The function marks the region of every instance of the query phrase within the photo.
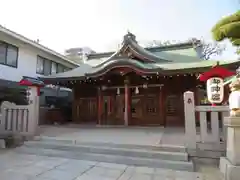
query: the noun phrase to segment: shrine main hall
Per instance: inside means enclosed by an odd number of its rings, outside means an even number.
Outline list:
[[[231,61],[226,61],[204,60],[199,58],[202,46],[199,40],[189,41],[185,43],[181,43],[156,47],[143,48],[138,43],[135,36],[131,33],[127,33],[124,37],[121,46],[116,52],[94,53],[86,56],[83,63],[73,70],[40,78],[47,84],[53,84],[71,88],[73,93],[72,114],[71,118],[73,123],[88,124],[110,125],[153,126],[184,126],[184,108],[183,95],[185,91],[191,91],[195,93],[195,103],[199,104],[202,97],[199,92],[200,89],[203,84],[197,78],[200,73],[207,71],[214,66],[218,65],[234,71],[240,65],[239,60]]]

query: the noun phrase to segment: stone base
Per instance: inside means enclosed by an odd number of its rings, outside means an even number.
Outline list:
[[[236,166],[240,166],[240,129],[240,117],[225,117],[224,120],[224,124],[227,128],[227,140],[226,138],[227,143],[226,156],[227,158],[231,163],[232,164]]]
[[[240,166],[236,166],[232,165],[230,161],[225,157],[221,157],[220,159],[220,163],[219,165],[220,171],[223,175],[224,176],[224,180],[238,180],[240,179],[239,174],[240,176]]]
[[[240,117],[225,117],[224,120],[224,125],[228,127],[239,127],[240,129]]]

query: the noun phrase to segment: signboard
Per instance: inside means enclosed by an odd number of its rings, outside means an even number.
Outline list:
[[[222,102],[224,97],[224,88],[223,79],[218,77],[212,77],[207,80],[207,95],[209,102],[211,102],[213,104],[217,104]]]

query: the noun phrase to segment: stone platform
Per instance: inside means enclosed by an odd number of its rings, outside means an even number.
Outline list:
[[[35,155],[18,154],[11,151],[0,152],[0,166],[1,180],[96,180],[163,180],[221,180],[222,177],[218,174],[216,170],[211,168],[202,168],[202,172],[191,172],[177,171],[165,169],[144,167],[127,166],[127,165],[111,163],[107,163],[91,161],[76,160],[63,158],[50,157]]]

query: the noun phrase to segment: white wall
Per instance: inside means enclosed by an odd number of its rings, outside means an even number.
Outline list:
[[[52,55],[33,47],[18,40],[5,34],[2,32],[0,32],[0,41],[5,41],[5,42],[16,46],[19,48],[18,57],[18,64],[17,68],[15,68],[3,65],[0,64],[0,79],[10,80],[13,81],[17,81],[21,80],[22,76],[24,76],[37,77],[41,75],[37,74],[36,73],[37,54],[38,55],[47,58],[51,60],[62,64],[68,67],[72,68],[73,65],[71,65],[60,58],[56,56]]]

